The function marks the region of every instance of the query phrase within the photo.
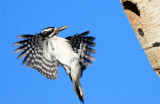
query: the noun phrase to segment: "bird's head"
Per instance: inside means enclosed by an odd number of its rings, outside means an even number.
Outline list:
[[[54,27],[50,27],[43,29],[40,33],[42,36],[51,38],[51,37],[59,35],[57,34],[68,27],[66,26],[65,26],[58,28]]]

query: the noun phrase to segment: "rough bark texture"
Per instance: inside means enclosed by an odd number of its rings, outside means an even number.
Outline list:
[[[121,0],[122,5],[127,16],[135,33],[137,37],[140,42],[140,43],[148,58],[152,66],[154,71],[160,76],[160,0]]]

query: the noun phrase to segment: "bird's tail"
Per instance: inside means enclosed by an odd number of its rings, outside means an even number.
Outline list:
[[[80,101],[84,104],[84,95],[83,90],[81,86],[80,81],[76,82],[78,81],[73,81],[73,84],[74,90],[79,98]]]

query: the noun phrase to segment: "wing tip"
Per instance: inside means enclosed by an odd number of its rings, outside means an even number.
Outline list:
[[[91,31],[86,31],[80,34],[84,36],[89,34],[90,32]]]
[[[89,58],[89,59],[93,61],[96,61],[96,58],[92,56]]]
[[[89,34],[91,32],[89,30],[85,32]]]
[[[16,37],[19,39],[23,39],[23,36],[25,35],[20,35]]]
[[[17,49],[13,52],[18,53],[22,51],[22,50],[18,48],[19,49]]]
[[[92,47],[95,47],[96,45],[96,43],[94,41],[92,44]]]
[[[92,50],[92,54],[96,54],[98,52],[96,50]]]
[[[17,42],[11,45],[15,46],[18,46]]]
[[[17,36],[17,38],[22,39],[30,38],[31,37],[35,35],[27,34],[23,34],[25,35],[21,35]]]

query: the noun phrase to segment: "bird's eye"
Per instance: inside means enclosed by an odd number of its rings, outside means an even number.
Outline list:
[[[53,32],[53,28],[52,30],[49,31],[52,32]]]

